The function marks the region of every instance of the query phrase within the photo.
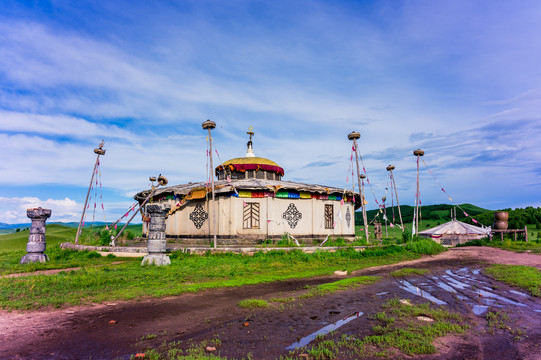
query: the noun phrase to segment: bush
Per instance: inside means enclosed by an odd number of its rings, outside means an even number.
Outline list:
[[[406,230],[402,232],[402,243],[408,243],[412,241],[412,236],[411,232],[410,232]]]
[[[344,246],[348,245],[345,240],[344,238],[339,237],[335,239],[328,239],[328,241],[324,244],[322,245],[325,246],[334,247],[334,246],[338,247],[340,246]]]
[[[484,239],[474,239],[476,240],[471,240],[463,244],[457,244],[456,247],[460,247],[475,246],[482,246],[486,245]]]
[[[296,245],[294,241],[286,234],[283,234],[281,238],[276,244],[277,246],[284,247],[295,247]]]
[[[112,233],[111,230],[102,229],[99,235],[99,244],[102,245],[109,245],[111,241],[111,237]]]
[[[446,251],[445,247],[431,240],[427,239],[417,239],[406,246],[406,249],[412,251],[413,253],[427,255],[435,255],[441,252]]]

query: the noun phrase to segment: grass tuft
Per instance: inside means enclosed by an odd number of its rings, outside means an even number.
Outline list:
[[[308,298],[316,296],[322,296],[334,293],[338,291],[345,290],[363,285],[372,284],[379,281],[380,277],[370,276],[362,276],[360,277],[355,277],[339,280],[335,282],[328,283],[315,286],[310,288],[307,294],[300,296],[300,298]]]
[[[263,308],[267,308],[270,304],[266,301],[261,299],[247,299],[240,301],[238,304],[239,307],[249,309]]]
[[[430,269],[422,269],[408,268],[404,268],[399,270],[398,270],[391,273],[390,275],[394,277],[405,277],[413,275],[422,275],[426,274],[429,270]]]

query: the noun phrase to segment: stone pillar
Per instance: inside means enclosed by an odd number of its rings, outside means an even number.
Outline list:
[[[170,259],[166,254],[165,217],[170,209],[170,204],[150,204],[146,206],[146,210],[150,217],[149,232],[147,243],[147,247],[149,254],[143,258],[142,265],[155,265],[162,266],[170,264]]]
[[[50,217],[52,212],[51,209],[42,209],[41,207],[36,209],[27,209],[27,216],[32,220],[27,246],[27,253],[20,261],[21,264],[37,262],[45,262],[49,261],[48,255],[44,254],[46,248],[46,239],[45,235],[46,229],[45,224],[46,220]]]

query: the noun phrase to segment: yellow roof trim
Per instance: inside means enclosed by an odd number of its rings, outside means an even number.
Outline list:
[[[223,163],[223,166],[233,164],[231,165],[238,164],[261,164],[275,166],[281,167],[278,164],[271,160],[265,158],[257,157],[244,157],[242,158],[237,158],[231,159]]]

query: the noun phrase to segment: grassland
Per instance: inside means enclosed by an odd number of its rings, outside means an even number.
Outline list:
[[[368,267],[393,263],[418,258],[422,254],[433,254],[444,250],[441,246],[428,240],[415,242],[406,246],[394,245],[370,248],[360,253],[349,247],[333,253],[321,251],[309,254],[298,251],[273,251],[266,253],[257,253],[252,256],[237,254],[220,254],[192,255],[176,252],[170,255],[172,265],[165,267],[140,267],[141,258],[128,258],[116,259],[112,256],[100,257],[96,252],[79,252],[59,249],[57,243],[69,240],[64,237],[73,235],[72,229],[53,228],[50,235],[54,245],[48,245],[47,252],[52,261],[44,264],[17,264],[24,253],[24,234],[18,233],[4,236],[18,236],[19,244],[12,244],[12,248],[20,250],[0,251],[0,271],[3,275],[49,269],[63,269],[73,267],[82,268],[53,275],[42,275],[11,278],[7,277],[0,278],[0,309],[32,309],[118,300],[126,300],[176,295],[210,288],[229,287],[332,274],[336,270],[352,271]]]
[[[368,250],[361,252],[343,250],[335,253],[319,252],[308,254],[297,251],[289,252],[277,251],[264,254],[258,253],[253,256],[228,254],[188,255],[176,252],[171,255],[172,265],[165,267],[140,267],[140,259],[129,259],[120,264],[95,266],[90,262],[80,270],[48,276],[44,275],[14,278],[0,278],[0,307],[8,309],[33,309],[50,306],[56,307],[86,303],[168,296],[189,292],[196,292],[204,289],[222,287],[231,287],[276,281],[294,278],[311,277],[330,274],[339,269],[347,269],[351,271],[372,266],[394,263],[419,257],[419,255],[397,246],[385,249]]]
[[[63,242],[73,241],[77,230],[76,228],[68,227],[56,224],[46,225],[46,236],[47,246],[53,246]],[[26,245],[29,235],[29,230],[24,230],[22,231],[8,234],[0,235],[0,251],[19,250],[23,251],[26,249]]]
[[[65,242],[73,242],[77,231],[77,228],[65,226],[57,224],[50,224],[46,226],[46,238],[47,246],[50,247]],[[26,249],[26,245],[29,235],[29,230],[23,230],[23,231],[0,235],[0,251],[20,250],[23,251]],[[81,236],[81,243],[96,241],[99,237],[99,233],[105,226],[98,226],[93,228],[87,227],[84,228]],[[135,236],[141,236],[141,224],[136,224],[134,225],[128,225],[125,231],[130,231]]]
[[[506,265],[496,264],[486,268],[486,273],[498,280],[504,282],[510,285],[517,286],[528,290],[533,296],[541,297],[541,271],[533,267],[518,265]]]

